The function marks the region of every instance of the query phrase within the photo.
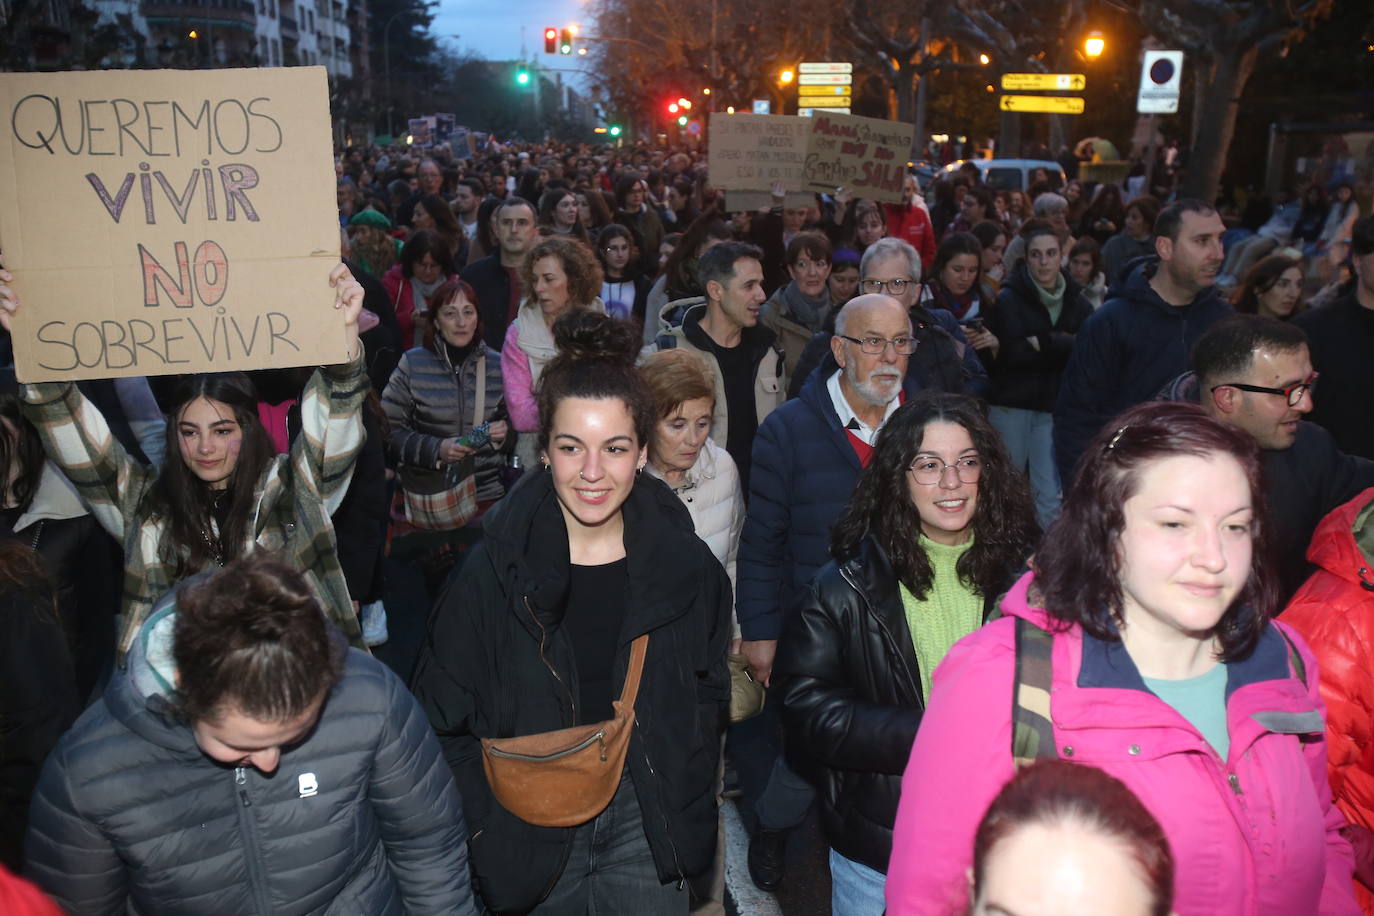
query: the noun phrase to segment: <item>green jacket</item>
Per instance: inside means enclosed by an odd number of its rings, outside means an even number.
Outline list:
[[[348,490],[355,459],[364,439],[360,409],[369,385],[361,357],[352,363],[322,368],[314,372],[300,400],[302,428],[288,455],[277,455],[266,468],[256,486],[249,548],[272,550],[305,573],[329,615],[353,645],[362,647],[360,628],[338,560],[331,516]],[[73,484],[97,520],[123,546],[125,559],[121,632],[117,651],[121,662],[155,601],[176,584],[171,567],[161,559],[159,547],[166,531],[163,521],[150,518],[145,499],[158,471],[132,458],[112,435],[103,417],[72,383],[43,383],[21,386],[24,414],[40,432],[47,454]]]

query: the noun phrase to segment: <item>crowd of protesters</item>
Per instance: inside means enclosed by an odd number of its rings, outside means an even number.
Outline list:
[[[778,184],[767,207],[741,208],[710,184],[701,150],[493,143],[476,151],[347,149],[336,160],[341,261],[327,276],[350,361],[315,369],[3,386],[0,396],[0,461],[5,464],[0,596],[6,612],[0,909],[83,913],[726,913],[722,803],[748,791],[750,880],[766,892],[787,881],[787,840],[815,809],[828,853],[833,913],[1374,914],[1374,682],[1364,658],[1374,647],[1374,224],[1350,183],[1315,185],[1239,220],[1228,207],[1039,169],[1024,188],[990,188],[974,162],[947,169],[925,188],[909,173],[898,201],[865,199],[844,188],[798,201]],[[399,617],[426,621],[419,657],[376,659]],[[384,571],[399,559],[424,573],[419,607],[394,599]],[[23,312],[23,285],[0,269],[0,325]]]

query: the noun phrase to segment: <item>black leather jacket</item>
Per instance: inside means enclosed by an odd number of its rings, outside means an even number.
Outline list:
[[[816,786],[822,799],[821,822],[828,844],[845,857],[886,873],[903,773],[924,712],[917,658],[898,590],[898,580],[883,549],[870,536],[852,559],[827,564],[812,582],[796,613],[787,615],[773,672],[780,679],[787,744],[794,763]],[[984,620],[1000,595],[993,595],[985,601]]]

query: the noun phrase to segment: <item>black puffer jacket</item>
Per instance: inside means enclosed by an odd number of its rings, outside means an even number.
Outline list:
[[[472,551],[455,583],[439,598],[412,685],[432,721],[458,784],[472,828],[470,850],[476,889],[485,906],[498,913],[526,913],[545,897],[567,864],[574,829],[535,827],[517,818],[495,802],[484,776],[479,738],[533,734],[572,726],[579,679],[571,642],[561,627],[570,567],[566,529],[549,472],[530,472],[485,519],[486,539]],[[623,509],[628,571],[627,611],[612,679],[617,695],[625,678],[632,639],[648,632],[649,642],[627,762],[659,877],[665,883],[704,872],[712,864],[718,823],[713,788],[729,685],[725,654],[730,632],[730,589],[724,570],[695,532],[685,507],[661,481],[645,475],[637,479]]]
[[[797,613],[787,614],[773,672],[782,687],[783,718],[788,748],[794,763],[815,783],[822,797],[821,822],[828,845],[844,856],[886,874],[902,778],[924,711],[917,658],[898,589],[898,580],[883,549],[870,537],[863,542],[859,554],[841,563],[831,562],[821,570],[803,597]],[[984,620],[994,608],[998,594],[985,599]]]
[[[1074,335],[1092,313],[1092,308],[1082,296],[1082,288],[1065,274],[1066,287],[1058,320],[1051,322],[1049,310],[1044,306],[1025,262],[1021,260],[1013,269],[987,316],[987,326],[1000,341],[1000,350],[991,373],[993,387],[989,402],[995,405],[1044,412],[1053,411],[1063,372],[1073,348]]]
[[[160,687],[171,672],[154,673],[141,635],[127,657],[127,667],[62,739],[45,764],[31,807],[26,852],[28,875],[70,913],[191,914],[195,916],[266,914],[401,916],[419,914],[475,914],[468,876],[461,804],[422,711],[389,668],[357,650],[348,650],[343,677],[329,695],[320,721],[303,742],[284,751],[274,774],[217,763],[202,753],[189,726],[177,722]],[[165,633],[165,617],[150,618],[143,634]]]

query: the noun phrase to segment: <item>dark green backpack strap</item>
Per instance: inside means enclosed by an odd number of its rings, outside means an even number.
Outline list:
[[[1305,663],[1294,642],[1282,628],[1276,626],[1275,628],[1284,639],[1288,649],[1288,657],[1290,666],[1295,674],[1306,688],[1308,684]]]
[[[1015,676],[1013,689],[1012,728],[1012,758],[1019,769],[1039,759],[1056,759],[1057,755],[1052,728],[1050,701],[1053,672],[1052,657],[1053,640],[1052,634],[1020,617],[1015,620]]]

